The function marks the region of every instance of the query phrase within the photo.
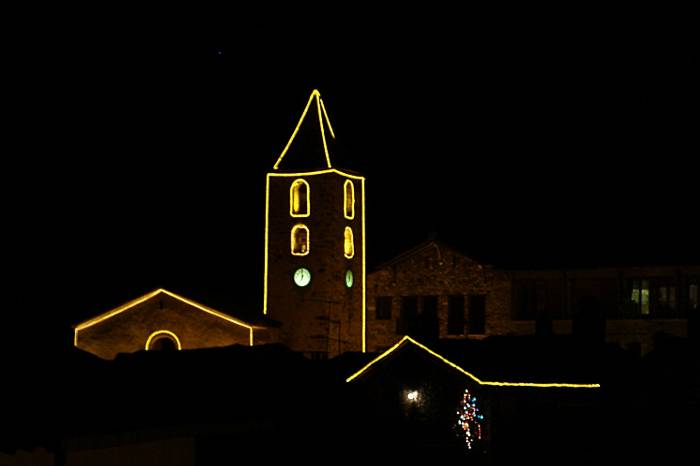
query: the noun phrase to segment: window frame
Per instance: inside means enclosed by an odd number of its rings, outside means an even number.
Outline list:
[[[354,239],[354,234],[351,227],[346,226],[344,230],[343,252],[346,259],[351,259],[355,256]],[[347,248],[349,243],[349,249]]]
[[[295,256],[305,256],[309,254],[310,250],[310,233],[309,228],[304,224],[300,223],[293,226],[291,230],[290,238],[290,242],[291,254]],[[296,232],[301,229],[306,230],[306,250],[301,252],[297,252],[295,247],[297,244]]]
[[[355,196],[354,183],[350,180],[346,180],[343,187],[344,196],[343,209],[344,217],[349,220],[353,220],[355,217]],[[350,212],[348,215],[348,186],[350,189]]]
[[[290,192],[289,190],[290,200],[289,209],[291,217],[298,218],[309,217],[311,209],[310,202],[310,187],[308,182],[305,179],[299,178],[294,180],[290,186]],[[298,186],[305,186],[306,195],[305,204],[305,212],[296,213],[294,208],[295,204],[295,199],[299,197],[299,190]],[[299,209],[300,211],[303,209]]]

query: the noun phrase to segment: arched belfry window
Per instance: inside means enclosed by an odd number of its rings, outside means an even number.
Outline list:
[[[344,236],[344,256],[349,259],[354,256],[354,241],[352,229],[349,227],[345,227]]]
[[[344,215],[346,219],[353,219],[355,214],[355,207],[354,209],[355,202],[354,189],[354,185],[351,180],[346,180],[344,184]]]
[[[300,256],[304,256],[308,254],[310,249],[310,236],[308,227],[302,224],[296,224],[291,231],[291,251],[292,255]]]
[[[304,179],[297,179],[292,184],[290,188],[290,215],[293,217],[306,217],[310,215],[310,190],[309,185]]]

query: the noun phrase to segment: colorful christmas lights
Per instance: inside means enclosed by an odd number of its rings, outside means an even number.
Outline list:
[[[457,427],[458,436],[463,439],[468,449],[473,449],[478,442],[481,441],[484,435],[484,430],[482,424],[484,417],[477,403],[477,398],[470,393],[469,389],[465,389],[457,414]]]

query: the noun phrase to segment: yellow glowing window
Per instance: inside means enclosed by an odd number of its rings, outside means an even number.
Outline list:
[[[355,200],[354,193],[354,185],[351,180],[346,180],[344,184],[344,214],[345,218],[349,219],[353,219],[355,214],[354,209]]]
[[[650,296],[649,279],[642,279],[640,280],[633,280],[630,300],[634,308],[638,310],[643,315],[650,315]]]
[[[309,231],[308,227],[302,224],[297,224],[292,228],[291,235],[291,254],[299,256],[306,256],[309,252],[310,246]]]
[[[354,241],[352,229],[349,227],[345,227],[344,236],[344,256],[349,259],[354,256]]]
[[[297,179],[292,184],[290,190],[290,215],[294,217],[306,217],[310,215],[310,191],[308,183],[302,179]]]

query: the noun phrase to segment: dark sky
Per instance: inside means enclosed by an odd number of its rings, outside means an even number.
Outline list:
[[[431,12],[409,11],[369,19],[358,14],[312,19],[305,11],[270,19],[259,12],[58,11],[19,16],[5,54],[10,140],[4,151],[8,240],[7,318],[25,323],[41,317],[49,334],[154,288],[167,287],[232,312],[258,309],[261,293],[264,180],[288,138],[313,87],[321,91],[340,143],[351,156],[349,167],[367,175],[368,255],[376,263],[435,234],[475,257],[491,263],[530,267],[575,265],[698,262],[697,127],[697,35],[684,11],[513,11],[500,8],[494,11]]]

